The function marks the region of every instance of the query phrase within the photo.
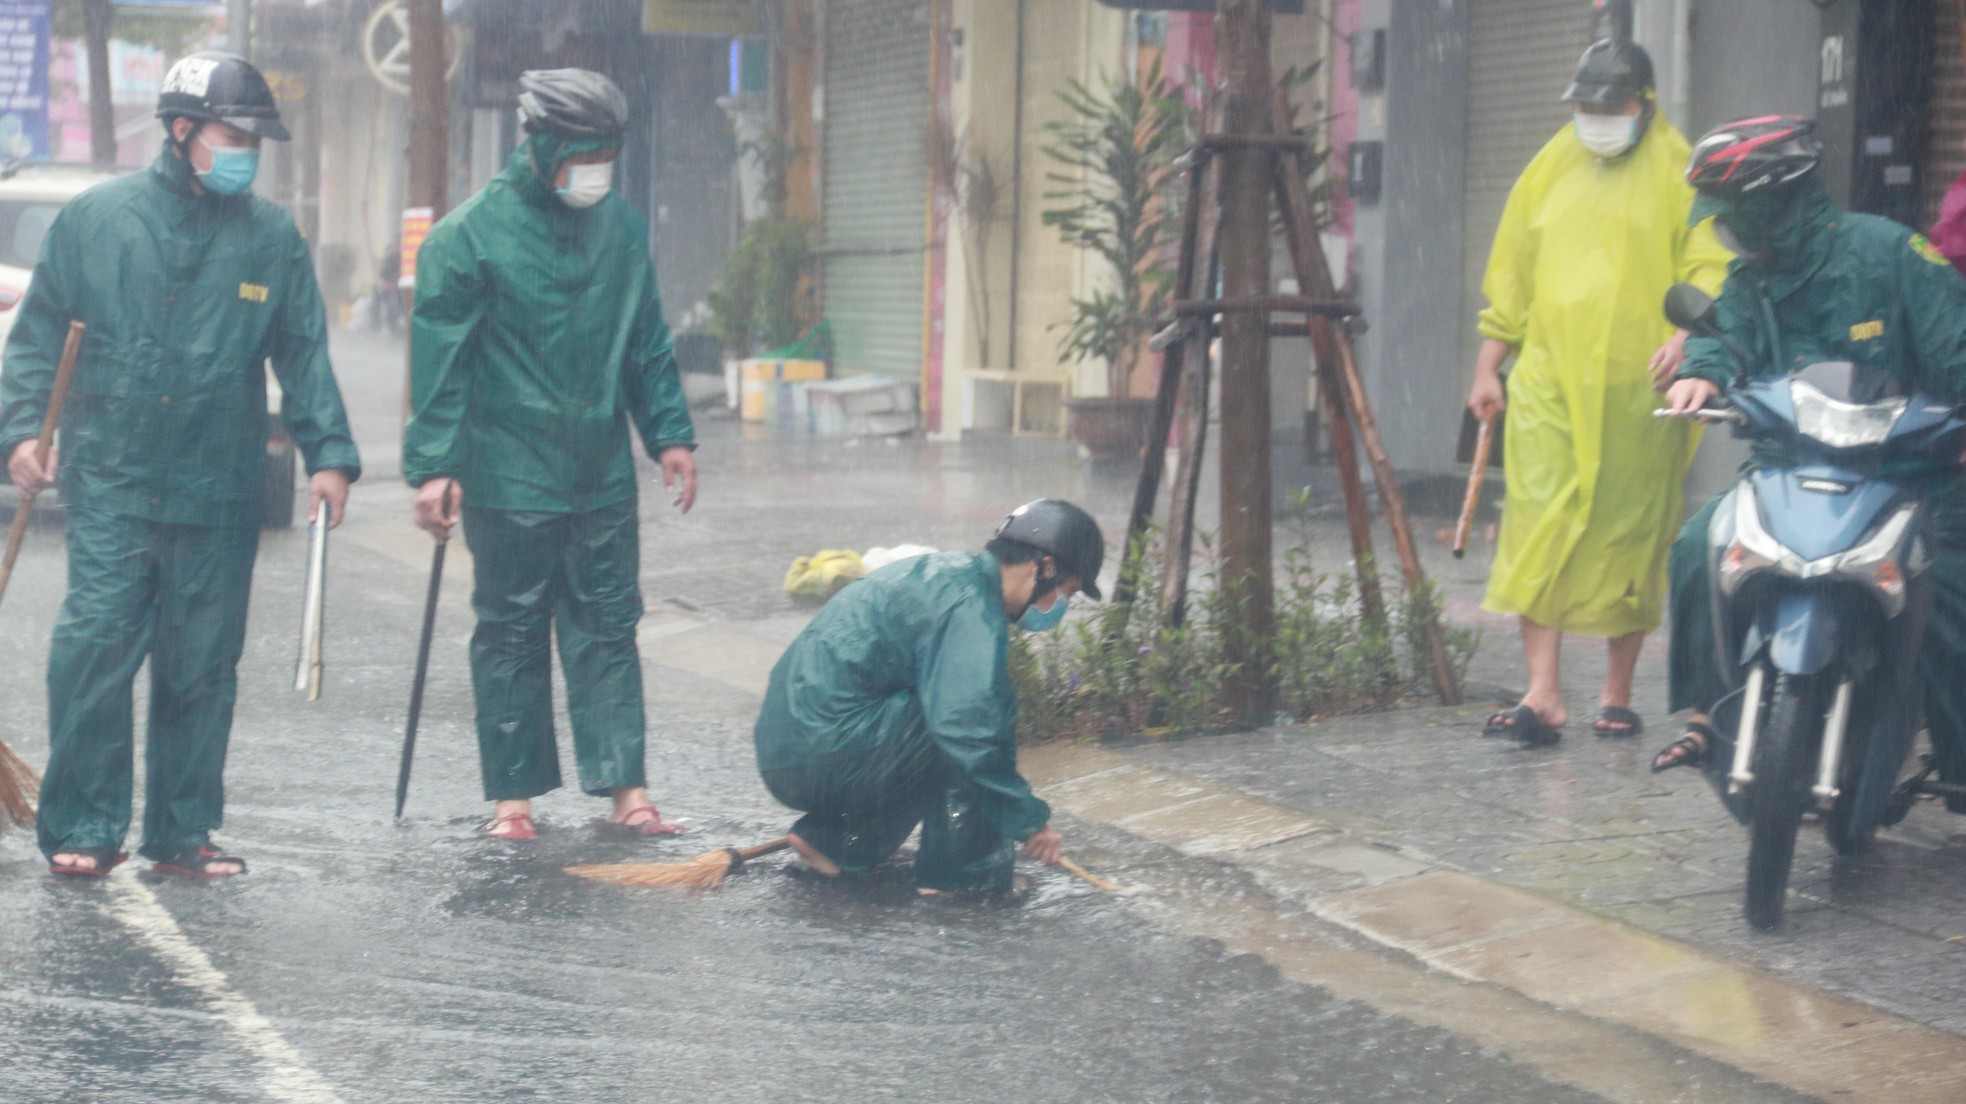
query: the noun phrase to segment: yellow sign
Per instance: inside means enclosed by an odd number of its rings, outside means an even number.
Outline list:
[[[420,248],[427,237],[433,223],[433,209],[428,207],[405,208],[402,214],[398,288],[404,289],[414,289]]]
[[[1911,243],[1914,250],[1920,256],[1931,263],[1944,266],[1951,263],[1924,235],[1914,233],[1911,238]]]
[[[643,0],[643,29],[645,33],[702,34],[729,36],[759,35],[765,33],[757,0]]]
[[[306,98],[308,91],[308,87],[303,76],[295,71],[269,69],[262,71],[277,103],[286,104],[298,103]]]
[[[265,303],[269,296],[269,289],[265,286],[242,282],[239,286],[239,298],[246,301],[257,303]]]
[[[1884,333],[1884,326],[1881,320],[1873,320],[1850,326],[1849,335],[1851,341],[1862,341],[1882,337]]]

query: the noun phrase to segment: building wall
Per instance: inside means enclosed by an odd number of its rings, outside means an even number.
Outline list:
[[[1091,84],[1106,74],[1124,73],[1125,14],[1087,0],[1022,0],[1023,80],[1015,102],[1019,118],[1014,311],[1016,319],[1009,356],[1012,370],[1069,376],[1075,394],[1094,395],[1104,393],[1104,364],[1059,366],[1057,348],[1062,325],[1070,320],[1070,297],[1087,293],[1103,278],[1094,259],[1062,242],[1055,228],[1043,225],[1044,193],[1053,186],[1047,177],[1059,169],[1044,153],[1046,123],[1068,119],[1070,114],[1058,96],[1072,77]]]
[[[1382,92],[1359,95],[1356,131],[1359,141],[1384,141],[1380,200],[1356,203],[1356,286],[1369,328],[1356,344],[1371,404],[1389,453],[1402,470],[1451,471],[1465,389],[1459,354],[1464,328],[1473,324],[1461,312],[1462,249],[1478,235],[1463,226],[1462,180],[1465,162],[1466,0],[1433,3],[1361,0],[1361,27],[1387,29],[1386,78]]]
[[[979,400],[973,385],[963,383],[977,374],[1012,370],[1012,293],[1019,193],[1018,112],[1003,107],[1017,102],[1019,76],[1019,5],[998,0],[954,0],[952,25],[957,39],[950,51],[950,94],[946,109],[935,122],[952,155],[955,183],[949,198],[943,317],[943,382],[942,425],[932,428],[951,436],[977,422],[969,408]],[[1008,411],[1000,410],[984,421],[1008,424]]]

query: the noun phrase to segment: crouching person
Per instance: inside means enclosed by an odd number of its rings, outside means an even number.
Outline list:
[[[1049,826],[1050,810],[1016,770],[1015,725],[1019,705],[1008,673],[1008,632],[1012,621],[1033,632],[1057,626],[1075,592],[1100,599],[1096,581],[1103,559],[1103,539],[1090,515],[1063,500],[1039,499],[1009,514],[982,553],[940,552],[888,565],[848,587],[821,610],[775,666],[754,732],[760,773],[772,796],[804,814],[787,835],[806,865],[826,876],[870,870],[892,855],[919,824],[923,833],[913,873],[920,893],[1002,894],[1012,890],[1016,844],[1040,862],[1057,864],[1061,837]]]

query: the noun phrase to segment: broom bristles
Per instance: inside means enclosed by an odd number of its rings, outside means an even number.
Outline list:
[[[733,854],[727,850],[717,850],[683,863],[669,863],[586,864],[566,867],[566,872],[575,876],[610,884],[643,888],[710,889],[720,888],[724,884],[733,862]]]
[[[40,780],[35,771],[6,745],[4,741],[0,741],[0,814],[0,830],[4,830],[8,822],[21,827],[28,827],[34,823],[36,816],[35,802],[38,796]]]

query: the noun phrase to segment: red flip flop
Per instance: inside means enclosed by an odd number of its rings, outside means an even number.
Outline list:
[[[627,811],[619,821],[610,820],[610,824],[618,828],[633,831],[644,836],[680,835],[686,832],[685,826],[679,822],[665,819],[655,805],[643,805]],[[633,819],[645,813],[647,817],[640,819]]]
[[[129,853],[107,848],[76,848],[65,850],[57,853],[89,856],[95,858],[95,866],[85,866],[70,864],[58,864],[50,861],[49,870],[52,875],[75,877],[104,877],[129,858]]]
[[[529,813],[513,813],[493,818],[480,828],[481,834],[494,839],[517,840],[528,840],[536,838],[537,834],[533,819]],[[503,832],[495,831],[502,825],[510,825],[509,830]]]

